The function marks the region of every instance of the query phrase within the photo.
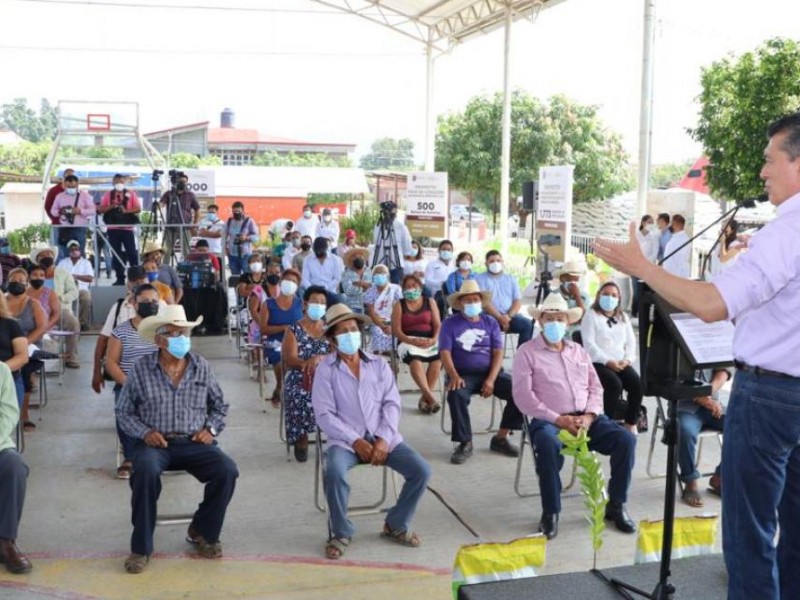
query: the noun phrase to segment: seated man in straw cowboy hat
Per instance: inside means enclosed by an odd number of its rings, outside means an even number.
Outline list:
[[[155,527],[161,474],[166,470],[186,470],[206,485],[204,498],[195,513],[187,533],[187,541],[195,545],[201,557],[218,558],[223,554],[219,538],[227,507],[233,495],[238,472],[236,464],[217,445],[215,437],[222,431],[229,404],[224,403],[222,391],[207,361],[191,351],[190,331],[202,322],[202,318],[192,322],[187,321],[184,308],[178,304],[160,308],[158,315],[143,319],[139,325],[139,334],[145,340],[155,343],[159,350],[141,358],[130,372],[116,404],[117,419],[122,430],[138,441],[133,451],[131,476],[133,533],[131,540],[131,553],[125,562],[126,571],[133,574],[144,572],[153,551],[153,532]]]
[[[472,455],[473,449],[469,407],[471,396],[478,393],[485,398],[492,396],[505,400],[506,404],[498,432],[490,441],[490,450],[513,457],[518,456],[518,449],[507,440],[510,430],[520,430],[524,419],[513,401],[510,375],[501,371],[504,352],[503,336],[498,322],[482,310],[491,300],[491,292],[481,290],[477,282],[473,280],[464,280],[459,291],[448,295],[447,302],[457,312],[442,322],[439,338],[439,350],[442,363],[447,375],[447,401],[451,413],[452,429],[451,440],[459,443],[451,457],[451,464],[462,464]]]
[[[611,457],[611,476],[608,487],[609,503],[606,508],[606,519],[612,520],[619,531],[632,534],[636,528],[625,508],[635,458],[636,436],[603,414],[602,388],[590,357],[583,347],[565,338],[568,326],[580,320],[583,310],[579,308],[569,308],[561,294],[550,294],[533,314],[540,324],[543,334],[520,346],[514,358],[512,372],[514,397],[521,411],[531,417],[529,431],[534,453],[543,509],[539,530],[549,539],[557,537],[560,508],[561,481],[559,474],[565,460],[560,453],[562,445],[557,436],[562,428],[575,435],[581,429],[586,429],[590,438],[589,449]]]
[[[419,547],[421,538],[411,530],[410,523],[430,477],[430,466],[418,453],[404,442],[398,428],[401,411],[400,395],[392,372],[386,361],[361,351],[361,329],[367,318],[352,312],[345,304],[336,304],[327,309],[325,335],[336,350],[323,358],[316,368],[312,389],[312,404],[318,425],[327,436],[328,446],[324,478],[329,515],[329,538],[325,548],[326,556],[332,560],[344,556],[355,530],[347,514],[349,491],[347,472],[358,464],[386,465],[403,476],[405,480],[396,505],[387,512],[381,535],[391,540],[412,547]]]
[[[154,241],[147,242],[142,250],[142,264],[150,260],[154,260],[158,268],[156,280],[170,287],[173,294],[173,302],[177,304],[181,301],[183,294],[182,284],[176,269],[171,266],[163,264],[164,250],[159,244]],[[149,282],[153,284],[153,280],[148,277]]]

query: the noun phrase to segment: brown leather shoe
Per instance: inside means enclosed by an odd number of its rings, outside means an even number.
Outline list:
[[[201,535],[197,532],[193,524],[190,525],[187,531],[186,541],[196,546],[199,555],[205,558],[214,559],[222,557],[222,544],[218,541],[213,543],[209,542]]]
[[[14,540],[4,539],[0,538],[0,563],[4,563],[8,571],[14,574],[25,574],[32,572],[32,565],[28,558],[24,556],[16,545]]]

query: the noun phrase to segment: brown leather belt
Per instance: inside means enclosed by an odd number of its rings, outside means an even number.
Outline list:
[[[746,372],[755,374],[757,376],[764,376],[785,379],[800,379],[800,378],[780,372],[768,370],[757,366],[752,366],[735,359],[734,364],[737,369]]]

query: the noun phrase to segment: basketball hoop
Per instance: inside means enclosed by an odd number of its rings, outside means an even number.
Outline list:
[[[111,131],[111,119],[110,114],[94,113],[87,113],[86,118],[86,129],[93,132],[106,131]]]

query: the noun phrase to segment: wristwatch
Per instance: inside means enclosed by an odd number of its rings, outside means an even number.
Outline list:
[[[212,426],[210,426],[209,425],[208,430],[213,437],[216,437],[218,433],[216,429]]]

